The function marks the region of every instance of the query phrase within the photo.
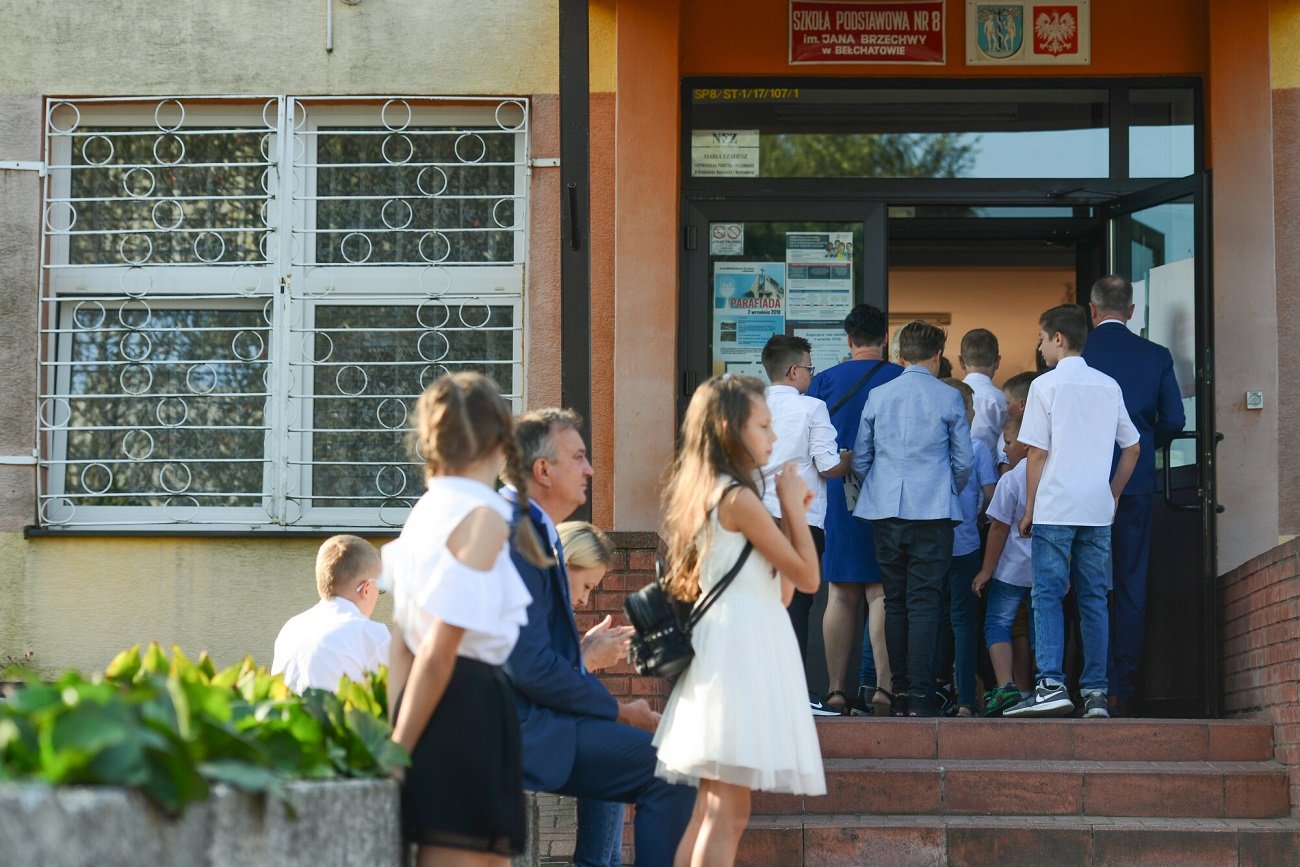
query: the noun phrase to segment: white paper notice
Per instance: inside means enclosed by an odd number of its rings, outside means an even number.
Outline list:
[[[1147,294],[1146,281],[1132,281],[1134,312],[1127,324],[1129,330],[1140,336],[1146,326],[1147,316]]]
[[[1195,330],[1195,260],[1190,258],[1152,268],[1148,275],[1149,302],[1148,323],[1148,338],[1168,348],[1172,354],[1175,373],[1183,398],[1195,395],[1195,359],[1196,353]]]
[[[792,329],[793,336],[807,339],[812,347],[811,353],[813,366],[820,372],[848,359],[850,355],[844,330],[840,328],[804,328],[796,327]]]
[[[791,232],[786,234],[787,318],[796,321],[841,321],[851,311],[853,295],[853,244],[851,232]]]

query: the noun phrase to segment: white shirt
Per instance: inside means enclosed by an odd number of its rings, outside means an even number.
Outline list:
[[[1007,584],[1022,587],[1031,587],[1033,582],[1032,567],[1032,539],[1019,535],[1018,524],[1024,514],[1026,501],[1026,482],[1027,460],[1022,460],[999,479],[987,512],[990,519],[1009,525],[1010,529],[1007,541],[994,571],[993,578]]]
[[[285,682],[292,691],[299,694],[310,687],[335,691],[343,674],[355,681],[361,680],[366,673],[388,663],[390,633],[387,627],[364,616],[354,603],[340,597],[320,601],[311,608],[289,619],[282,628],[275,642],[271,673],[284,675]]]
[[[1126,410],[1121,389],[1114,379],[1088,366],[1081,356],[1066,356],[1053,369],[1037,377],[1031,385],[1018,439],[1025,444],[1048,451],[1035,500],[1034,523],[1073,526],[1108,526],[1113,522],[1115,506],[1109,483],[1115,444],[1125,449],[1140,440]]]
[[[983,442],[993,455],[999,454],[998,443],[1007,415],[1005,393],[995,385],[987,375],[977,372],[970,372],[962,381],[973,389],[974,418],[971,423],[972,436]]]
[[[799,475],[814,494],[814,499],[807,511],[807,525],[820,528],[824,526],[826,510],[826,483],[818,472],[833,469],[840,462],[835,429],[830,420],[828,409],[824,401],[801,394],[795,387],[786,385],[771,385],[766,390],[767,403],[772,414],[772,427],[777,436],[769,462],[762,469],[762,489],[764,506],[771,515],[780,519],[781,513],[775,485],[775,475],[787,461],[796,463]]]
[[[382,547],[384,581],[393,591],[394,620],[409,648],[415,652],[436,619],[465,630],[457,655],[496,665],[504,664],[514,646],[521,627],[527,623],[527,608],[532,599],[510,558],[508,543],[503,546],[490,570],[478,571],[459,561],[446,547],[448,537],[470,512],[481,507],[491,508],[509,522],[514,507],[489,487],[475,480],[454,476],[435,476],[428,481],[428,489],[413,508],[399,538]]]

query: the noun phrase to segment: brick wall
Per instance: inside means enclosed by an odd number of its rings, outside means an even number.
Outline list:
[[[661,542],[657,534],[646,532],[613,532],[609,534],[616,550],[611,568],[585,606],[575,606],[575,617],[581,634],[608,614],[613,616],[616,625],[627,625],[622,601],[629,593],[640,589],[654,580],[654,563]],[[614,697],[623,700],[645,698],[655,710],[662,711],[669,691],[667,682],[659,678],[637,676],[626,660],[597,673]]]
[[[1300,817],[1300,538],[1279,546],[1219,578],[1223,615],[1223,707],[1224,717],[1266,719],[1274,724],[1274,758],[1289,767],[1292,814]]]

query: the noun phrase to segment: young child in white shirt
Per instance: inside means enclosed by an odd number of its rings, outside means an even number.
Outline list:
[[[1007,416],[1007,404],[1004,392],[994,384],[992,379],[1000,364],[999,344],[996,336],[988,329],[978,328],[967,332],[962,338],[958,359],[966,373],[963,382],[973,390],[974,417],[971,423],[972,434],[976,440],[980,440],[996,459],[999,452],[997,448],[1000,431]]]
[[[1004,712],[1004,716],[1062,716],[1075,709],[1065,685],[1063,670],[1064,642],[1062,602],[1068,588],[1073,590],[1078,605],[1084,666],[1080,681],[1086,718],[1109,718],[1107,665],[1109,636],[1110,532],[1119,497],[1135,466],[1140,449],[1139,436],[1128,415],[1120,387],[1113,378],[1089,367],[1081,355],[1087,336],[1088,316],[1078,305],[1061,305],[1040,316],[1040,350],[1050,369],[1031,384],[1019,438],[1029,448],[1026,472],[1026,508],[1019,524],[1020,535],[1031,536],[1034,583],[1032,592],[1037,686],[1032,695]],[[1112,477],[1111,470],[1115,444],[1122,449]]]
[[[1027,450],[1017,439],[1020,426],[1020,418],[1008,418],[1003,428],[1008,468],[1000,478],[986,513],[989,519],[989,529],[982,567],[972,582],[972,589],[977,596],[988,588],[984,635],[998,686],[985,692],[982,716],[998,716],[1023,699],[1014,677],[1016,650],[1013,641],[1013,628],[1021,608],[1029,598],[1033,582],[1031,543],[1016,530],[1024,512],[1026,493],[1026,466],[1023,459]],[[1028,653],[1027,645],[1018,649],[1022,653]]]
[[[343,674],[356,682],[388,661],[391,632],[385,625],[371,621],[380,591],[377,583],[381,569],[380,553],[367,541],[352,535],[336,535],[326,540],[317,552],[315,574],[320,603],[286,621],[275,642],[272,674],[283,674],[287,687],[299,694],[310,687],[335,691]]]

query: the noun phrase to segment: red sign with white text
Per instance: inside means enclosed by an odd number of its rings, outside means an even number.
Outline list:
[[[944,0],[790,0],[790,63],[876,63],[941,64],[945,62],[944,37]]]

